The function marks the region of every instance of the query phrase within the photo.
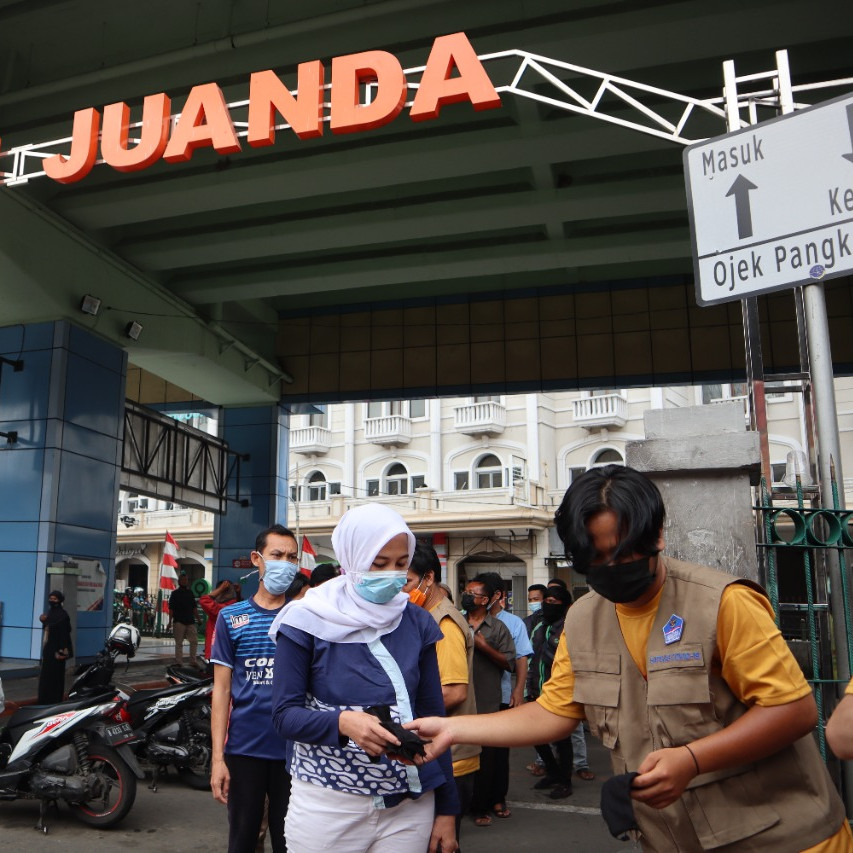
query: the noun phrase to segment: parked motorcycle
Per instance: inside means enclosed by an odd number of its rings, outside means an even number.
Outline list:
[[[210,702],[213,686],[211,677],[200,677],[180,667],[170,667],[167,671],[171,686],[128,692],[112,684],[116,658],[120,655],[134,656],[139,644],[139,632],[134,625],[120,624],[112,630],[103,649],[92,664],[80,668],[71,689],[70,696],[81,696],[91,692],[113,690],[123,701],[116,713],[115,722],[129,724],[138,738],[134,748],[142,767],[152,771],[151,790],[156,791],[160,773],[170,765],[177,769],[180,777],[191,787],[198,790],[209,790],[212,752],[210,717]]]
[[[49,706],[29,706],[15,711],[0,735],[0,800],[40,799],[40,814],[36,828],[47,834],[46,811],[49,803],[65,802],[80,821],[91,826],[105,828],[117,825],[131,809],[136,795],[136,779],[145,777],[129,747],[136,738],[129,723],[115,721],[122,701],[111,693],[102,693]]]

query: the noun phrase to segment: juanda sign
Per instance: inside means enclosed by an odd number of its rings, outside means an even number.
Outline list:
[[[297,72],[297,88],[293,94],[273,70],[256,71],[249,78],[247,144],[253,148],[273,145],[277,128],[287,124],[300,140],[322,136],[327,119],[332,134],[358,133],[390,123],[404,110],[410,85],[398,59],[389,52],[376,50],[332,58],[329,87],[321,60],[299,64]],[[213,82],[193,87],[179,116],[172,117],[170,97],[162,92],[144,97],[141,126],[133,128],[135,139],[131,142],[130,108],[124,101],[104,106],[102,114],[92,106],[74,113],[70,153],[47,157],[42,165],[47,176],[61,183],[74,183],[86,177],[100,156],[106,164],[121,172],[141,171],[161,159],[171,163],[189,161],[195,149],[211,148],[223,156],[241,151],[241,144],[221,88]],[[443,105],[467,100],[477,111],[501,106],[499,96],[464,32],[435,38],[408,113],[413,122],[437,118]],[[325,116],[327,87],[330,92]]]

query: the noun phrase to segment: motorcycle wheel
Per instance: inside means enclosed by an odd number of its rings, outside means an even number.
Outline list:
[[[88,758],[92,767],[92,772],[99,776],[103,791],[101,796],[85,802],[69,804],[73,813],[82,822],[90,826],[106,828],[116,825],[126,816],[134,803],[136,792],[136,777],[114,749],[97,743],[90,743],[88,749]]]

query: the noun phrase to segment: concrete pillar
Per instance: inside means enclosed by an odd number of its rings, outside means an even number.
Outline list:
[[[740,402],[683,408],[651,410],[644,413],[646,440],[629,442],[626,447],[626,461],[629,466],[648,474],[661,491],[666,508],[665,553],[676,558],[709,566],[759,582],[750,478],[757,476],[760,466],[759,433],[746,431],[743,409]]]
[[[15,443],[0,439],[0,595],[5,613],[0,634],[0,657],[39,659],[43,629],[37,617],[45,610],[50,584],[48,566],[78,563],[86,599],[81,598],[79,612],[65,604],[77,626],[76,654],[83,657],[97,653],[111,625],[118,496],[124,416],[126,354],[120,349],[66,322],[0,328],[0,355],[22,364],[17,372],[4,363],[0,377],[0,431],[18,433]]]
[[[217,561],[214,571],[214,584],[226,579],[236,581],[253,568],[233,564],[250,555],[257,533],[276,523],[288,525],[288,455],[289,413],[279,405],[259,407],[224,409],[220,421],[220,433],[233,451],[244,456],[240,469],[239,488],[235,477],[229,483],[229,498],[225,515],[216,516],[214,535],[214,554]],[[242,583],[244,598],[257,591],[258,579],[256,574]]]

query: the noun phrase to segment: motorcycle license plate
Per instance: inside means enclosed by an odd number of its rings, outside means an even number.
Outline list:
[[[134,733],[131,727],[127,722],[107,727],[104,731],[104,737],[107,743],[112,746],[135,739]]]

